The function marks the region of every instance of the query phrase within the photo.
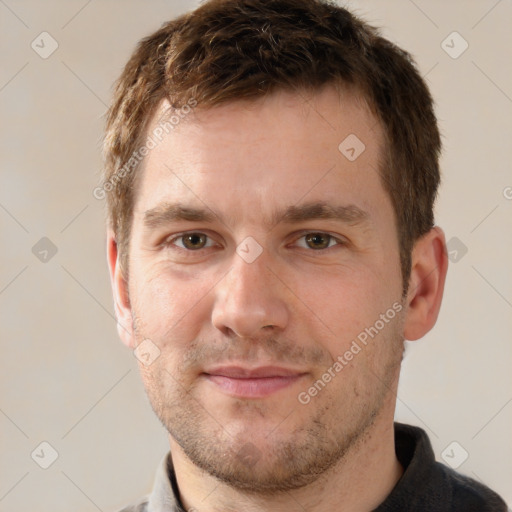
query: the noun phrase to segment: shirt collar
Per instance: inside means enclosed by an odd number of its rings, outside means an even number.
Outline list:
[[[152,492],[149,499],[147,512],[184,512],[184,510],[179,502],[179,494],[172,462],[171,451],[165,455],[158,467]]]

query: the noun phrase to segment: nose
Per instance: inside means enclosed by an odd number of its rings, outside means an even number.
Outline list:
[[[284,329],[288,323],[289,313],[286,301],[286,290],[282,283],[269,268],[267,259],[263,254],[250,264],[234,253],[233,266],[226,276],[215,288],[216,294],[212,314],[212,322],[214,326],[228,336],[251,337],[260,335],[264,330],[266,335],[271,327],[275,332]]]

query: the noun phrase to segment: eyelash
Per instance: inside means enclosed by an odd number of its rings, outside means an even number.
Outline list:
[[[174,246],[174,242],[177,240],[183,240],[183,238],[189,235],[203,235],[207,237],[207,240],[213,242],[213,241],[212,237],[211,237],[205,233],[201,232],[192,231],[190,232],[186,232],[173,237],[166,240],[164,243],[165,246]],[[210,247],[205,247],[197,250],[195,251],[188,249],[185,247],[179,247],[179,249],[184,250],[188,252],[198,252],[202,249],[208,248]]]
[[[176,249],[192,253],[196,252],[198,253],[204,249],[212,248],[214,243],[212,237],[203,232],[195,231],[189,231],[174,236],[165,240],[162,245],[167,248]],[[330,238],[328,247],[321,249],[315,249],[308,247],[301,247],[301,249],[308,250],[311,252],[327,252],[328,250],[338,246],[342,247],[347,245],[346,241],[329,233],[320,231],[302,231],[299,237],[294,239],[294,244],[308,235],[322,235]],[[193,234],[207,236],[207,243],[212,241],[212,245],[207,246],[194,250],[185,247],[175,246],[175,241],[179,240],[183,241],[183,238]],[[336,244],[331,245],[332,241]]]
[[[336,246],[340,246],[345,245],[345,242],[339,238],[334,236],[329,233],[318,231],[308,231],[302,233],[301,236],[295,239],[295,243],[304,238],[308,235],[321,235],[329,238],[329,243],[327,247],[323,249],[314,249],[310,247],[301,247],[301,249],[310,250],[314,252],[325,252],[330,249]],[[331,245],[332,242],[335,242],[335,244]]]

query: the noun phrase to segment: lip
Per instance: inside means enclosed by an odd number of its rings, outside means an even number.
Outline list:
[[[262,398],[275,393],[292,385],[304,377],[307,373],[302,371],[273,366],[268,366],[253,368],[249,368],[238,366],[221,366],[206,370],[203,374],[205,378],[219,389],[229,395],[240,398]]]

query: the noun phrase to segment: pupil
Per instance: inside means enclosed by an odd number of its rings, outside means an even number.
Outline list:
[[[312,245],[315,248],[324,248],[328,246],[329,241],[329,237],[322,234],[313,234],[308,236],[307,238],[308,244]]]
[[[191,234],[186,237],[185,242],[186,240],[186,245],[192,248],[196,248],[200,247],[205,244],[204,243],[203,236],[199,234]]]

